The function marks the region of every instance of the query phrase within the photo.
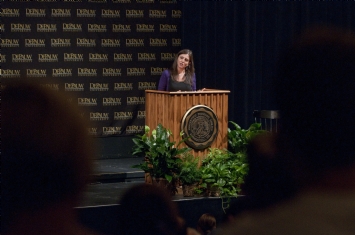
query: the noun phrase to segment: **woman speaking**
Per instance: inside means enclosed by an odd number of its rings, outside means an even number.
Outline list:
[[[188,49],[183,49],[176,54],[174,61],[171,68],[164,70],[161,76],[159,81],[158,90],[165,91],[196,91],[196,78],[192,51]]]

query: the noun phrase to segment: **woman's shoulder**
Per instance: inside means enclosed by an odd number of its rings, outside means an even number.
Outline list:
[[[170,75],[170,70],[169,69],[165,69],[163,72],[163,74],[171,76]]]
[[[170,71],[167,69],[165,69],[162,73],[161,77],[167,79],[170,77]]]

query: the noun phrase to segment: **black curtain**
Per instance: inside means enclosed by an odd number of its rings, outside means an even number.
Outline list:
[[[184,48],[189,48],[194,52],[194,56],[197,78],[197,88],[211,88],[227,90],[231,91],[229,98],[229,115],[228,120],[236,122],[244,128],[248,127],[253,121],[252,113],[254,109],[276,109],[271,88],[271,80],[276,71],[277,63],[280,54],[304,28],[313,24],[334,25],[355,29],[355,1],[278,1],[274,2],[264,1],[184,1],[182,6],[183,12],[182,23],[183,27],[182,44]]]

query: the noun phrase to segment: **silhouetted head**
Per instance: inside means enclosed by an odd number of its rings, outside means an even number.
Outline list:
[[[78,110],[67,101],[67,96],[63,96],[57,91],[50,90],[41,86],[33,80],[26,82],[22,81],[13,81],[7,82],[2,79],[1,102],[1,147],[2,163],[1,167],[2,207],[2,221],[8,221],[10,217],[15,216],[22,212],[31,213],[69,199],[77,203],[92,170],[92,162],[94,154],[91,140],[88,135],[85,123],[79,114]]]
[[[292,155],[294,162],[302,172],[306,172],[311,175],[316,175],[333,168],[347,166],[355,163],[355,126],[353,122],[355,118],[355,34],[348,30],[331,27],[312,27],[304,32],[290,47],[281,59],[279,73],[275,82],[275,94],[281,113],[281,139],[284,152]]]
[[[133,234],[175,235],[180,234],[182,229],[184,229],[182,222],[181,222],[176,204],[171,199],[171,197],[167,190],[161,188],[150,184],[143,183],[132,187],[123,196],[120,201],[120,209],[123,213],[119,221],[120,234]]]
[[[215,216],[210,213],[205,213],[201,215],[197,223],[197,229],[201,234],[202,235],[206,235],[212,232],[216,227],[216,220]]]

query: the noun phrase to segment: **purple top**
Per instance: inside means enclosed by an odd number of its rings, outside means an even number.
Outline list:
[[[170,74],[169,70],[164,70],[161,76],[159,81],[158,90],[163,91],[169,91],[169,86]],[[196,76],[197,75],[193,74],[192,79],[192,86],[191,84],[192,91],[196,91]]]

